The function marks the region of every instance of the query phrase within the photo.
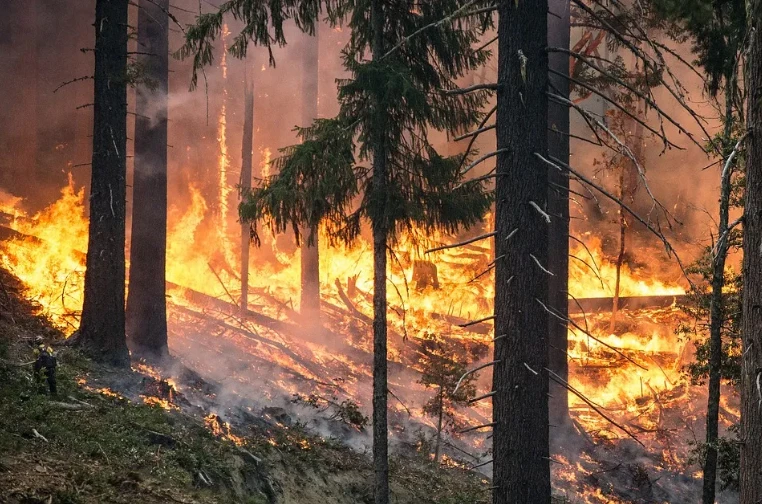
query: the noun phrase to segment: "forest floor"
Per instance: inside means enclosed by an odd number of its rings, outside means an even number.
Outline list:
[[[368,455],[354,452],[339,441],[313,436],[296,424],[260,419],[246,423],[245,429],[233,428],[197,407],[150,405],[134,400],[138,389],[157,384],[154,378],[137,370],[119,370],[96,364],[63,342],[63,335],[36,313],[34,305],[25,299],[17,281],[5,271],[0,271],[0,480],[0,503],[12,503],[221,503],[355,504],[372,502],[373,473]],[[390,462],[393,502],[400,504],[468,504],[488,501],[490,481],[482,475],[457,468],[437,468],[423,457],[393,457]],[[33,341],[39,335],[56,348],[58,359],[58,397],[53,398],[39,391],[32,376]]]

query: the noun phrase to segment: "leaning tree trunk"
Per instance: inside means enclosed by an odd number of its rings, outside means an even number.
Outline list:
[[[168,18],[169,0],[140,0],[138,18],[138,61],[150,83],[141,85],[137,88],[134,153],[133,208],[130,256],[129,285],[126,312],[126,327],[134,350],[154,356],[162,356],[167,354],[167,329],[165,284],[167,221],[167,139],[168,97]]]
[[[712,258],[713,262],[710,310],[709,367],[708,396],[706,422],[706,452],[703,468],[703,504],[714,504],[715,501],[718,457],[717,444],[719,433],[719,412],[722,358],[722,331],[725,315],[725,310],[722,290],[725,282],[724,270],[728,252],[728,233],[731,190],[732,163],[729,159],[721,165],[720,207],[718,227],[718,240],[715,254]],[[733,118],[733,97],[735,88],[733,75],[726,75],[726,110],[724,140],[725,148],[729,147],[731,141]]]
[[[759,20],[759,14],[762,10],[762,0],[749,1],[748,13],[758,13],[750,18],[750,50],[746,64],[747,126],[751,131],[747,150],[746,195],[745,203],[743,283],[743,341],[744,345],[742,371],[741,452],[740,483],[742,504],[754,504],[762,502],[762,403],[759,399],[761,392],[759,387],[762,380],[762,255],[760,251],[762,247],[762,24]]]
[[[549,174],[548,212],[552,217],[548,247],[548,269],[555,274],[549,280],[549,303],[563,319],[568,318],[568,266],[569,244],[569,179],[567,174],[558,170],[552,170]],[[570,129],[569,108],[565,105],[548,100],[548,153],[567,164],[569,163],[570,141]],[[549,368],[564,380],[568,382],[568,324],[552,316],[549,321]],[[548,46],[569,50],[570,38],[570,12],[569,3],[563,0],[550,0],[548,19]],[[568,423],[568,391],[555,383],[550,386],[550,422],[562,438],[564,434],[562,426]],[[549,74],[549,80],[554,90],[565,97],[569,96],[570,84],[568,78],[570,61],[568,55],[561,52],[549,52],[549,68],[563,75]]]
[[[96,33],[94,87],[94,117],[89,236],[86,266],[83,309],[79,331],[79,342],[93,358],[123,366],[130,365],[125,335],[125,222],[126,176],[126,84],[128,0],[97,0],[95,24]]]
[[[305,229],[303,235],[304,239],[301,245],[301,288],[300,311],[306,321],[319,322],[320,308],[320,301],[318,229]],[[316,27],[315,37],[305,37],[302,59],[302,101],[302,126],[308,126],[318,117],[318,70],[319,50],[318,27]]]
[[[249,70],[250,65],[247,65],[245,76],[245,92],[244,121],[242,145],[242,163],[240,184],[241,188],[241,197],[243,198],[246,192],[251,189],[252,181],[254,120],[254,91]],[[249,224],[241,221],[241,295],[240,302],[242,314],[246,314],[248,309],[249,263],[251,233]]]
[[[529,0],[520,2],[505,1],[499,3],[499,35],[497,135],[498,150],[496,188],[496,258],[495,281],[495,364],[493,372],[493,408],[494,504],[549,503],[551,496],[549,459],[548,360],[548,315],[543,305],[549,305],[549,278],[552,274],[547,271],[549,226],[547,221],[548,169],[539,157],[548,154],[548,112],[546,92],[548,85],[547,26],[548,0]]]
[[[375,95],[374,99],[375,115],[371,140],[373,155],[372,161],[371,210],[373,249],[374,256],[373,335],[374,344],[373,357],[373,459],[375,478],[375,504],[388,504],[390,499],[389,488],[388,440],[387,425],[387,298],[386,283],[387,261],[387,237],[389,230],[385,218],[387,169],[387,149],[385,135],[386,114],[381,105],[381,96]],[[384,55],[384,13],[382,0],[371,0],[371,23],[373,32],[372,49],[372,56],[375,61]]]

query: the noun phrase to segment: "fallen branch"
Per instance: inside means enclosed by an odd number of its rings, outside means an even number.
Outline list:
[[[339,296],[347,307],[353,316],[354,316],[363,322],[371,326],[373,325],[373,320],[368,316],[363,313],[357,309],[351,301],[346,295],[339,279],[336,279],[335,282]]]
[[[646,447],[639,439],[626,428],[612,419],[608,416],[582,393],[578,391],[562,378],[548,368],[544,368],[549,374],[549,378],[551,379],[571,392],[578,397],[603,418],[613,425],[620,429],[644,448]]]

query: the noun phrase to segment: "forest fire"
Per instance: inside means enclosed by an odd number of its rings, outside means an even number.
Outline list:
[[[369,245],[362,240],[353,247],[322,247],[323,330],[316,327],[300,329],[297,304],[299,287],[298,251],[281,250],[281,242],[271,238],[264,245],[274,252],[271,259],[252,258],[249,315],[241,316],[238,306],[239,279],[232,264],[220,255],[219,235],[209,240],[207,221],[214,216],[199,192],[190,186],[190,207],[170,211],[167,277],[170,297],[171,350],[211,378],[226,381],[230,393],[243,394],[255,384],[255,395],[277,404],[307,388],[326,395],[339,395],[367,410],[370,378],[368,328],[372,306]],[[700,418],[696,391],[687,383],[682,368],[691,358],[689,343],[679,341],[674,331],[682,315],[674,304],[669,307],[619,311],[613,332],[610,312],[575,313],[569,329],[570,385],[586,399],[569,392],[571,416],[588,435],[609,442],[634,436],[658,454],[663,467],[682,468],[689,454],[687,439],[669,429],[676,416],[684,415],[683,423]],[[490,321],[463,327],[469,321],[490,317],[493,289],[489,270],[492,254],[488,241],[426,255],[409,240],[398,243],[390,270],[390,360],[403,366],[390,377],[390,388],[397,398],[391,405],[393,422],[392,438],[408,439],[404,424],[430,394],[415,378],[424,365],[421,353],[432,334],[456,344],[463,362],[476,364],[485,359],[491,338]],[[56,203],[31,218],[8,201],[3,212],[12,216],[5,225],[16,233],[0,243],[3,263],[23,281],[44,312],[67,333],[72,333],[82,303],[81,287],[87,226],[81,192],[74,191],[73,180]],[[570,300],[611,298],[616,267],[603,255],[600,240],[591,234],[572,246],[570,274]],[[686,292],[681,284],[643,275],[624,266],[620,281],[620,296],[680,296]],[[583,460],[552,464],[558,481],[577,481],[584,503],[612,502],[587,487],[598,466]],[[154,387],[140,396],[145,403],[166,409],[178,409],[172,397],[178,386],[171,378],[165,381],[154,369],[138,362],[133,368],[156,383],[169,383],[169,391]],[[455,425],[478,425],[491,416],[488,401],[481,401],[466,409],[450,411]],[[471,432],[456,442],[477,453],[489,449],[488,436]],[[205,419],[212,432],[238,444],[242,442],[216,414]],[[737,419],[738,410],[723,396],[726,426]],[[427,245],[438,246],[456,241],[444,236],[434,236]],[[476,383],[487,386],[488,371]],[[421,264],[436,265],[421,274]],[[199,349],[211,354],[201,357]],[[44,263],[30,258],[46,258]]]
[[[0,133],[0,267],[11,273],[15,298],[25,288],[24,315],[41,322],[40,335],[17,334],[12,356],[0,345],[2,369],[13,367],[23,407],[106,413],[136,411],[131,443],[203,449],[226,466],[207,473],[204,458],[187,453],[163,467],[156,449],[157,472],[174,476],[173,464],[185,465],[197,490],[261,494],[273,503],[288,493],[266,461],[288,466],[293,454],[335,457],[340,449],[368,461],[356,493],[383,503],[399,501],[396,456],[438,474],[462,474],[464,490],[450,501],[495,503],[675,503],[735,504],[762,500],[762,442],[748,436],[762,425],[751,389],[761,390],[761,321],[753,300],[762,295],[762,258],[738,253],[762,239],[761,201],[758,90],[748,84],[761,74],[762,43],[739,2],[685,9],[668,1],[477,2],[283,2],[95,1],[95,22],[77,27],[82,62],[75,78],[45,69],[68,59],[44,39],[44,16],[61,8],[11,0],[7,9],[19,22],[0,22],[1,68],[11,81],[15,93],[0,106],[12,131]],[[0,324],[17,325],[11,295],[0,285],[11,311],[0,310]],[[43,373],[50,397],[33,398],[26,390],[36,384],[41,395]],[[80,119],[61,111],[76,100]],[[50,443],[36,426],[31,441]],[[94,366],[65,370],[78,359]]]

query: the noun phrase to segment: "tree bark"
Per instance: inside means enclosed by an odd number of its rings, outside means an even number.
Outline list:
[[[244,118],[242,149],[241,190],[243,195],[252,185],[254,117],[254,93],[253,84],[248,65],[246,70]],[[241,227],[241,311],[244,315],[248,311],[249,261],[251,234],[249,224],[242,222]]]
[[[126,325],[133,351],[159,357],[167,354],[167,330],[165,280],[167,225],[167,130],[168,108],[168,18],[169,0],[140,0],[138,16],[138,61],[150,82],[139,86],[136,93],[135,150],[129,284],[126,311]]]
[[[556,170],[549,172],[548,212],[552,216],[548,246],[548,269],[555,274],[549,280],[549,304],[564,318],[568,317],[569,192],[569,179],[566,173]],[[562,104],[548,100],[548,109],[548,153],[565,163],[569,164],[570,142],[570,129],[569,108]],[[549,320],[549,368],[568,382],[568,332],[567,325],[552,316]],[[570,49],[570,12],[569,3],[563,0],[549,0],[548,29],[548,46]],[[561,427],[568,423],[568,391],[556,384],[550,384],[550,423],[557,427],[554,431],[563,434]],[[567,76],[570,70],[569,56],[558,51],[549,54],[548,67]],[[568,97],[570,90],[569,80],[560,76],[550,75],[549,79],[556,92]]]
[[[722,290],[725,283],[724,271],[728,250],[728,239],[718,241],[716,254],[713,258],[712,287],[710,311],[709,372],[706,426],[706,453],[703,468],[703,504],[715,504],[718,455],[717,449],[722,357],[722,331],[725,315],[725,309]],[[729,214],[731,191],[731,173],[732,167],[728,166],[728,173],[724,169],[725,163],[721,163],[722,172],[718,230],[717,238],[726,236],[729,224]],[[733,120],[733,107],[732,102],[735,89],[735,80],[733,75],[726,75],[726,110],[724,140],[725,147],[732,149],[731,140]]]
[[[125,213],[126,187],[126,81],[128,0],[97,0],[95,25],[96,33],[94,85],[94,117],[89,236],[86,266],[83,308],[78,341],[94,359],[124,366],[130,365],[125,335]]]
[[[387,424],[387,303],[386,286],[388,229],[384,209],[387,199],[386,190],[387,168],[387,150],[385,132],[386,114],[382,109],[381,96],[374,96],[375,118],[375,129],[372,133],[372,183],[371,190],[373,251],[374,255],[373,333],[374,345],[373,380],[373,461],[375,477],[375,504],[388,504],[390,499],[389,488],[388,441]],[[372,49],[372,56],[375,61],[384,55],[384,12],[382,0],[371,0],[371,24],[373,32]]]
[[[535,206],[547,211],[548,173],[546,166],[536,155],[548,152],[548,110],[546,92],[548,85],[547,24],[548,0],[532,0],[520,2],[499,2],[499,34],[497,136],[497,148],[502,151],[497,160],[496,197],[496,257],[505,257],[497,262],[495,270],[495,337],[506,335],[495,342],[495,366],[493,372],[493,408],[494,504],[549,503],[551,499],[549,456],[548,363],[548,336],[549,318],[541,303],[549,305],[548,242],[549,226],[544,215]]]
[[[741,490],[741,504],[754,504],[762,502],[762,403],[760,399],[762,383],[762,252],[762,173],[762,23],[759,19],[759,13],[762,9],[762,0],[748,1],[747,12],[758,14],[749,18],[750,27],[749,33],[750,43],[746,65],[747,119],[746,123],[751,132],[747,149],[746,195],[745,204],[743,280],[744,284],[743,303],[743,341],[744,347],[742,367],[741,456],[740,476]]]
[[[301,244],[301,289],[300,310],[305,321],[313,321],[319,323],[320,307],[320,289],[318,239],[318,229],[304,229],[303,233],[304,239]],[[318,27],[316,27],[315,37],[305,37],[302,58],[302,126],[309,126],[318,116],[318,92],[319,48]]]

